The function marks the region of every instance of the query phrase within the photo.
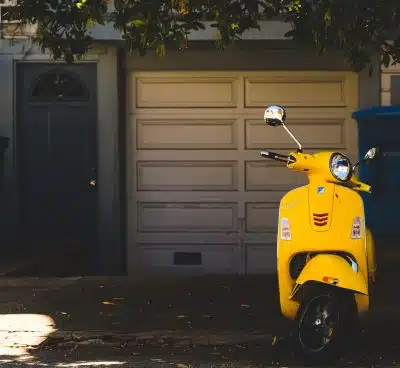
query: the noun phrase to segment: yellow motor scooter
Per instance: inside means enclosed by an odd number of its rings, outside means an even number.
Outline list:
[[[297,151],[284,155],[265,150],[260,152],[263,157],[284,162],[287,168],[308,174],[309,184],[295,189],[285,194],[280,203],[277,242],[277,265],[280,303],[282,314],[288,319],[296,321],[295,341],[303,352],[312,357],[327,357],[337,350],[351,333],[358,316],[369,309],[370,287],[375,281],[376,264],[373,238],[371,232],[366,228],[363,201],[357,191],[371,193],[371,187],[359,181],[354,172],[358,164],[352,166],[349,158],[341,153],[324,151],[312,154],[303,153],[301,144],[285,124],[286,112],[281,106],[273,105],[265,109],[264,122],[271,126],[282,126],[298,146]],[[375,157],[377,148],[371,148],[363,158],[367,162]]]

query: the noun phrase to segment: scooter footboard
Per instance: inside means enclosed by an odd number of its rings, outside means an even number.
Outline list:
[[[342,288],[359,294],[368,295],[368,284],[364,275],[353,269],[349,263],[343,258],[337,255],[331,254],[319,254],[310,260],[304,267],[296,281],[296,285],[291,296],[293,298],[296,291],[300,289],[300,286],[310,282],[317,282]]]

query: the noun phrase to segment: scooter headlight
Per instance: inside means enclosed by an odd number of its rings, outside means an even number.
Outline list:
[[[333,153],[330,159],[330,169],[333,176],[338,180],[344,182],[349,181],[352,175],[352,168],[350,160],[345,156],[339,153]]]

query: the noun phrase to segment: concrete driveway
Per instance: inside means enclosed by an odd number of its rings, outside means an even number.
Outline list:
[[[44,363],[54,367],[58,364],[71,364],[75,367],[93,360],[102,366],[101,362],[116,360],[125,364],[148,364],[143,366],[197,366],[204,363],[213,366],[295,366],[300,364],[293,356],[287,341],[287,331],[279,312],[275,277],[204,277],[200,278],[151,280],[141,283],[125,277],[69,278],[0,278],[0,331],[1,359],[3,363]],[[355,346],[352,353],[337,362],[341,366],[385,366],[400,363],[400,344],[395,326],[400,326],[400,297],[391,291],[398,290],[399,275],[392,271],[384,276],[377,286],[376,302],[365,327],[364,340],[361,349]]]

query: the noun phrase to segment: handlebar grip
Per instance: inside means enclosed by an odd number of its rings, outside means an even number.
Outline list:
[[[286,162],[289,160],[289,156],[288,155],[284,155],[269,151],[263,150],[260,152],[261,156],[271,159],[279,161],[283,161]]]

